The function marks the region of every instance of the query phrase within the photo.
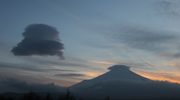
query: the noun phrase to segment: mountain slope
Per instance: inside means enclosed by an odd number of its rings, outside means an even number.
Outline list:
[[[124,65],[115,65],[107,69],[111,70],[110,71],[97,77],[90,80],[85,80],[70,87],[69,86],[70,89],[76,96],[86,98],[103,98],[107,96],[108,94],[111,98],[112,99],[118,99],[122,98],[126,99],[143,98],[147,99],[148,98],[179,98],[180,90],[180,84],[175,83],[171,83],[164,81],[154,81],[141,76],[131,71],[129,67]]]
[[[76,89],[80,90],[78,89],[86,89],[91,87],[91,89],[93,85],[95,89],[95,85],[102,83],[108,80],[112,80],[117,79],[125,80],[140,81],[148,81],[149,79],[143,77],[131,71],[129,67],[124,65],[115,65],[113,66],[108,68],[110,71],[93,79],[89,80],[84,80],[81,82],[74,85],[70,87],[72,90]]]

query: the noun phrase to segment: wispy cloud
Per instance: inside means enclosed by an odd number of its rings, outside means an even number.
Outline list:
[[[55,76],[68,77],[76,77],[87,76],[83,74],[70,73],[68,74],[55,74]]]
[[[171,60],[164,62],[164,65],[172,67],[173,67],[177,70],[174,70],[175,73],[176,71],[180,70],[180,62],[177,58],[177,60]]]
[[[177,38],[175,35],[171,34],[167,34],[167,32],[163,32],[149,29],[137,26],[131,27],[133,26],[124,26],[126,27],[121,27],[117,33],[115,34],[114,35],[113,39],[116,39],[114,40],[121,42],[119,43],[123,43],[133,48],[144,50],[151,51],[155,51],[164,49],[165,48],[161,45],[159,44],[163,43],[167,43]]]
[[[118,62],[114,62],[102,61],[88,61],[90,62],[100,64],[112,65],[117,63]]]
[[[58,61],[60,60],[45,59],[42,59],[34,57],[32,58],[33,57],[29,58],[26,57],[21,59],[26,60],[29,62],[36,63],[36,64],[40,64],[42,66],[48,66],[46,65],[51,66],[67,67],[71,68],[69,67],[83,68],[95,70],[100,70],[100,68],[96,68],[92,66],[91,66],[89,62],[83,59],[69,58],[67,56],[66,60],[61,61],[63,60]]]
[[[90,78],[96,77],[102,74],[102,72],[88,72],[84,71],[86,72],[80,72],[83,74],[89,77]]]
[[[168,18],[172,18],[173,16],[173,18],[178,17],[179,18],[180,17],[178,12],[176,11],[177,7],[177,5],[172,2],[174,1],[160,0],[162,1],[158,1],[153,4],[155,4],[155,8],[157,12],[157,15],[163,16],[164,15],[168,17]]]
[[[180,58],[180,53],[176,53],[172,56],[175,58]]]
[[[29,64],[24,65],[20,64],[16,64],[6,63],[0,62],[0,68],[10,69],[21,70],[27,71],[40,72],[44,72],[55,71],[59,71],[57,72],[62,71],[74,72],[74,70],[70,70],[56,69],[52,69],[54,68],[48,69],[38,68],[37,66],[33,65],[27,65]]]

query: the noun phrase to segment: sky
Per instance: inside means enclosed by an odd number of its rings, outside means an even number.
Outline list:
[[[180,68],[179,64],[180,52],[180,34],[179,36],[180,28],[180,1],[178,0],[102,0],[26,0],[0,0],[0,55],[0,86],[7,87],[17,83],[21,83],[25,85],[42,86],[54,86],[67,87],[77,83],[83,80],[91,79],[108,71],[108,67],[115,65],[125,65],[130,66],[132,71],[138,74],[153,80],[160,80],[180,83],[180,73],[179,75]],[[27,43],[32,43],[32,41],[38,41],[42,40],[41,43],[50,43],[49,48],[57,48],[45,53],[38,51],[29,54],[20,52],[21,53],[16,52],[15,48]],[[27,40],[31,37],[37,37],[39,33],[32,35],[28,35],[28,29],[32,26],[36,27],[37,25],[41,25],[44,31],[52,31],[53,37],[46,36],[40,35],[38,39],[32,38],[33,40]],[[39,44],[39,50],[44,46],[46,49],[46,45]],[[35,47],[29,48],[28,46],[28,50]]]

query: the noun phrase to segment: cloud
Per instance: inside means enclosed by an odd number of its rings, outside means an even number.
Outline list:
[[[28,91],[43,92],[64,92],[66,88],[65,87],[61,87],[54,84],[55,83],[41,84],[29,84],[25,81],[21,81],[16,79],[10,78],[8,78],[4,80],[0,80],[0,84],[4,86],[9,87],[23,91],[30,92]]]
[[[166,15],[168,17],[174,17],[172,18],[176,17],[179,17],[179,13],[175,10],[176,7],[174,3],[169,1],[162,0],[162,1],[155,2],[155,8],[157,12],[158,15]]]
[[[160,54],[163,56],[167,58],[171,59],[175,58],[174,59],[180,58],[180,54],[179,49],[180,51],[180,45],[178,45],[177,48],[178,51],[167,52]],[[179,44],[179,43],[178,42],[178,44]]]
[[[33,71],[38,72],[44,72],[55,71],[59,71],[57,72],[61,71],[74,72],[74,70],[70,70],[58,69],[54,69],[50,68],[52,69],[47,69],[37,68],[37,66],[29,65],[14,64],[0,62],[0,68],[14,69],[18,70],[31,71],[35,72]]]
[[[83,74],[70,73],[72,74],[55,74],[55,76],[68,77],[76,77],[83,76],[87,76]]]
[[[149,29],[136,26],[132,27],[134,26],[125,26],[121,27],[118,33],[114,34],[114,36],[112,38],[117,41],[126,45],[134,48],[143,50],[150,51],[165,50],[165,47],[160,44],[164,43],[168,43],[172,40],[173,40],[177,38],[175,35],[171,34],[171,35],[166,33],[168,32],[163,32],[155,30],[153,30]]]
[[[180,53],[176,53],[172,56],[175,58],[179,58],[180,57]]]
[[[28,57],[22,59],[29,61],[27,62],[30,62],[35,63],[46,66],[49,65],[47,66],[53,65],[58,66],[62,67],[60,66],[73,67],[77,67],[90,69],[97,70],[101,70],[101,68],[93,67],[89,64],[93,64],[91,63],[90,63],[84,59],[82,60],[83,59],[70,58],[66,58],[66,60],[65,61],[51,60],[35,58],[36,57],[32,58],[26,58]]]
[[[62,59],[64,59],[62,49],[64,49],[64,47],[62,43],[60,41],[59,36],[58,38],[59,32],[53,27],[48,25],[42,24],[30,24],[32,25],[28,25],[25,29],[25,33],[24,31],[22,34],[24,38],[21,42],[17,44],[17,47],[14,47],[11,51],[14,55],[19,56],[25,56],[38,55],[42,56],[51,55],[51,56],[56,55],[60,57]]]
[[[158,56],[165,60],[168,60],[165,62],[170,61],[176,61],[178,57],[179,59],[180,57],[180,53],[178,52],[179,50],[177,48],[178,51],[169,51],[161,52],[157,55],[160,55]]]
[[[172,68],[173,67],[176,69],[175,72],[179,72],[177,71],[180,70],[180,63],[179,59],[175,60],[166,60],[168,61],[164,62],[164,65],[169,66]],[[180,80],[180,79],[179,78],[179,80]]]

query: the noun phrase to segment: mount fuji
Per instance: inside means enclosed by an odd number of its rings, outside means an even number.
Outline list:
[[[84,89],[92,89],[101,88],[99,87],[95,87],[102,83],[110,80],[117,80],[117,79],[133,81],[146,81],[150,80],[137,74],[129,70],[131,69],[127,66],[123,65],[115,65],[113,66],[108,68],[110,71],[93,79],[89,80],[83,80],[83,81],[72,86],[69,88],[78,90],[81,89],[79,90]]]
[[[81,82],[71,86],[71,87],[68,88],[77,96],[80,96],[86,98],[103,98],[107,96],[108,95],[112,98],[110,99],[128,98],[163,98],[180,97],[179,95],[180,93],[180,84],[167,82],[168,81],[154,81],[137,74],[131,71],[129,66],[123,65],[115,65],[113,66],[108,68],[110,71],[95,78],[88,80],[84,80]]]

